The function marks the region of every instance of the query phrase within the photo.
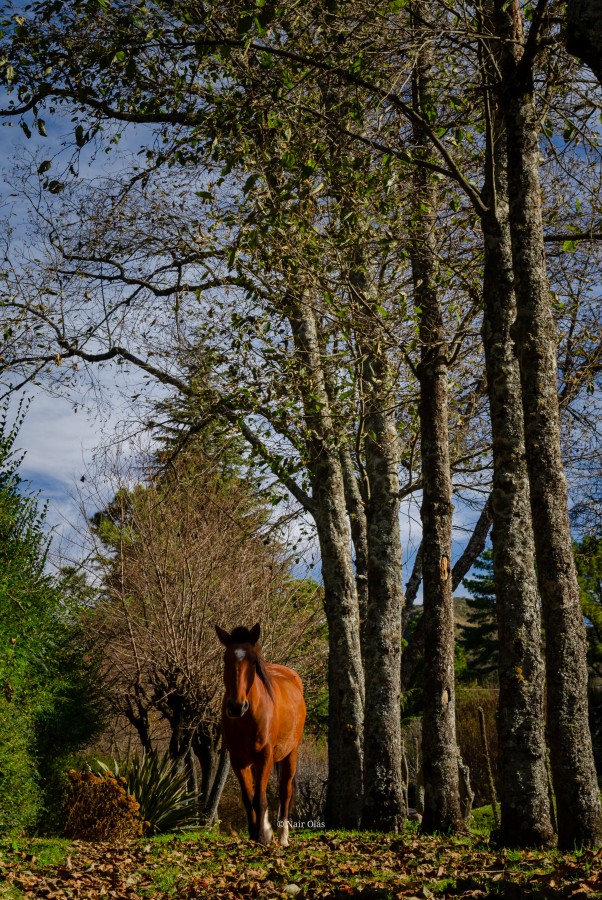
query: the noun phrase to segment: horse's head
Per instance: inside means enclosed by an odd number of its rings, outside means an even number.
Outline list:
[[[241,718],[249,707],[248,695],[254,682],[259,656],[255,646],[259,640],[260,632],[260,623],[249,629],[242,627],[237,627],[230,633],[216,625],[216,632],[221,642],[226,648],[224,656],[225,711],[229,718]]]

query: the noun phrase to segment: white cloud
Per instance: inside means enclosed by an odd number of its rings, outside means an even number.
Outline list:
[[[77,413],[73,404],[64,398],[51,396],[39,391],[30,396],[30,403],[16,441],[16,448],[25,454],[19,473],[39,495],[40,505],[48,502],[46,525],[52,528],[57,538],[71,543],[82,535],[85,529],[77,495],[77,487],[79,480],[90,464],[94,451],[101,442],[103,427],[79,407]],[[9,421],[13,421],[18,409],[18,401],[14,398],[10,405]],[[95,510],[86,510],[88,515]]]

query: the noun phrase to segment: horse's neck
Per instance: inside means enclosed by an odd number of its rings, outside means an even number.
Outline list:
[[[259,675],[256,675],[253,684],[252,692],[256,692],[256,698],[258,703],[267,704],[272,707],[274,703],[271,693]],[[250,697],[250,701],[252,705],[252,700]]]

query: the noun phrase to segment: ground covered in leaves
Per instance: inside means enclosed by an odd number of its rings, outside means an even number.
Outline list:
[[[471,898],[498,897],[535,900],[546,898],[602,898],[602,850],[577,853],[496,851],[484,839],[472,837],[442,839],[410,833],[398,837],[359,833],[294,833],[289,848],[255,846],[244,839],[206,833],[141,840],[120,846],[98,843],[34,840],[0,843],[0,899],[41,898],[45,900],[148,900],[193,900],[197,898],[324,898],[405,898]]]

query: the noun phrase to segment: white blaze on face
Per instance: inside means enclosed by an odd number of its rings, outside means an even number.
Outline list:
[[[234,649],[234,654],[237,660],[241,662],[241,661],[245,659],[246,655],[246,651],[243,649],[236,649],[235,651]]]
[[[284,820],[278,828],[278,834],[279,842],[281,846],[285,847],[289,846],[289,827],[288,820]]]

